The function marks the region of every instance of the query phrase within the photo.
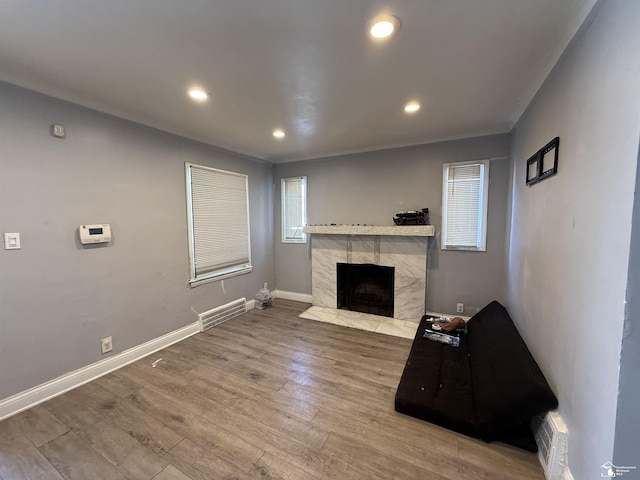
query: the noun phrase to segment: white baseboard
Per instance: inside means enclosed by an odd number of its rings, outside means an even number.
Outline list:
[[[293,292],[278,290],[277,289],[272,292],[272,295],[276,298],[281,298],[289,300],[307,303],[312,303],[312,295],[308,294]]]
[[[99,361],[7,398],[0,401],[0,421],[43,402],[91,381],[137,360],[200,332],[200,324],[196,322],[113,356]]]
[[[255,308],[255,299],[251,299],[251,300],[246,301],[246,307],[247,311],[248,311]]]

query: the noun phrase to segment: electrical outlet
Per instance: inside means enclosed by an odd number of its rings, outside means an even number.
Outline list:
[[[101,339],[101,349],[103,354],[112,351],[113,347],[112,341],[112,337],[110,336],[105,338]]]
[[[464,304],[462,303],[457,303],[456,309],[457,313],[464,313]]]
[[[266,281],[264,284],[264,289],[268,289],[268,284]]]

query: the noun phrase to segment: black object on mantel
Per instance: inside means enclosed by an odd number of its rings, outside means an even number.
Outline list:
[[[424,225],[429,224],[429,209],[424,207],[421,211],[412,210],[405,212],[400,212],[394,215],[393,221],[397,225]]]

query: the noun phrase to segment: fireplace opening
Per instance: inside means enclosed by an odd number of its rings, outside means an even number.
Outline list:
[[[382,266],[371,264],[359,264],[337,263],[337,308],[390,317],[394,316],[394,267]]]

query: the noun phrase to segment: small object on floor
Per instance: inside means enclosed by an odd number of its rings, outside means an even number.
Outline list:
[[[273,298],[270,292],[267,288],[262,288],[264,289],[259,290],[254,298],[255,302],[255,308],[260,309],[264,309],[273,306]]]

